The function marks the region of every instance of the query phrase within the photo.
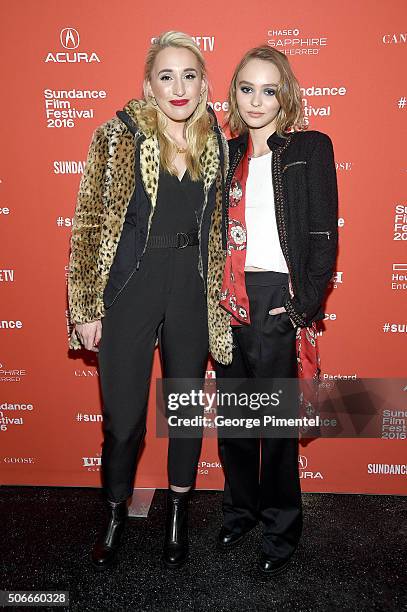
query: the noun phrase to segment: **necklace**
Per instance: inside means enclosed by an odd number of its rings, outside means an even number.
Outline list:
[[[170,142],[174,145],[177,151],[177,154],[185,154],[187,151],[187,147],[182,147],[178,146],[178,145],[173,138],[171,138],[166,132],[165,135]]]

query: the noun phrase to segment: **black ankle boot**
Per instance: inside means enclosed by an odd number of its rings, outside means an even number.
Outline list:
[[[186,561],[188,554],[188,535],[187,512],[187,507],[189,495],[189,491],[180,493],[174,491],[169,488],[167,498],[166,530],[163,553],[163,561],[169,567],[178,568]]]
[[[107,500],[109,514],[107,522],[100,534],[92,550],[91,555],[92,564],[98,569],[104,569],[111,566],[116,557],[117,551],[119,547],[128,514],[127,498],[126,500],[118,502]]]

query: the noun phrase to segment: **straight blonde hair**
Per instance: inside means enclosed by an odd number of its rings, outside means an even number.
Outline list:
[[[152,44],[148,51],[145,64],[143,90],[145,103],[141,109],[140,120],[140,128],[148,132],[157,134],[160,148],[160,160],[162,167],[172,174],[178,174],[172,162],[177,152],[175,145],[165,135],[165,130],[167,123],[166,117],[153,102],[147,91],[147,85],[150,80],[155,60],[159,52],[168,47],[183,48],[190,50],[198,60],[202,78],[207,81],[207,73],[204,59],[200,50],[192,38],[183,32],[168,31],[161,34]],[[200,159],[209,137],[217,138],[212,130],[213,118],[207,111],[208,93],[208,86],[201,95],[198,105],[191,117],[186,121],[185,136],[188,146],[188,151],[186,155],[186,166],[193,180],[200,180],[202,176],[202,170]]]
[[[267,45],[261,45],[250,50],[245,54],[235,69],[231,82],[228,95],[229,109],[225,119],[232,135],[236,136],[247,132],[248,128],[239,113],[236,96],[238,74],[247,64],[251,59],[258,59],[273,63],[280,72],[281,77],[276,90],[276,97],[281,107],[276,118],[276,133],[282,137],[286,131],[293,131],[305,130],[307,126],[305,119],[301,93],[299,84],[285,55],[277,50]]]

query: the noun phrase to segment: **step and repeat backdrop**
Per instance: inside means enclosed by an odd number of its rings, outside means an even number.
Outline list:
[[[265,0],[225,3],[209,1],[201,5],[181,0],[170,7],[164,1],[94,0],[64,2],[19,0],[1,3],[3,93],[1,100],[3,132],[0,173],[0,306],[0,484],[25,485],[99,486],[102,436],[102,408],[96,354],[68,351],[69,315],[67,308],[67,278],[70,236],[78,186],[93,131],[132,98],[140,97],[145,54],[153,37],[166,30],[182,30],[193,36],[206,57],[212,90],[211,102],[221,122],[227,109],[227,89],[234,67],[248,48],[265,43],[287,54],[299,79],[309,127],[330,134],[334,144],[339,190],[339,253],[319,333],[323,380],[330,381],[367,378],[400,378],[400,386],[406,373],[407,218],[405,141],[407,90],[405,75],[407,43],[405,1],[354,0],[275,3]],[[301,447],[300,468],[303,491],[406,494],[406,403],[383,415],[382,435],[376,439],[317,439]],[[155,356],[149,406],[148,431],[135,482],[136,487],[166,487],[166,440],[155,437],[155,378],[161,376],[158,352]],[[222,489],[223,475],[214,438],[204,440],[197,483],[200,489]],[[215,375],[209,360],[208,377]]]

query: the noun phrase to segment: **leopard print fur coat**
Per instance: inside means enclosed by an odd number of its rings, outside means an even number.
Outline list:
[[[104,317],[103,294],[120,238],[128,205],[135,187],[135,141],[141,130],[134,136],[119,118],[114,117],[95,130],[89,149],[85,169],[80,183],[71,235],[68,280],[68,298],[71,323],[93,322]],[[232,363],[232,336],[230,324],[230,315],[219,306],[219,300],[226,254],[223,250],[221,237],[223,178],[227,176],[228,156],[226,139],[219,129],[219,139],[213,131],[202,154],[203,173],[206,205],[210,186],[216,181],[215,207],[212,214],[209,236],[207,290],[209,346],[212,356],[218,361],[225,364]],[[157,198],[160,156],[157,135],[144,133],[145,137],[140,146],[140,171],[145,190],[151,202],[151,209],[148,227],[149,232]],[[130,100],[123,110],[137,123],[143,101]],[[80,349],[81,345],[74,329],[69,339],[69,349]],[[219,146],[223,146],[224,160],[223,174],[219,160]]]

